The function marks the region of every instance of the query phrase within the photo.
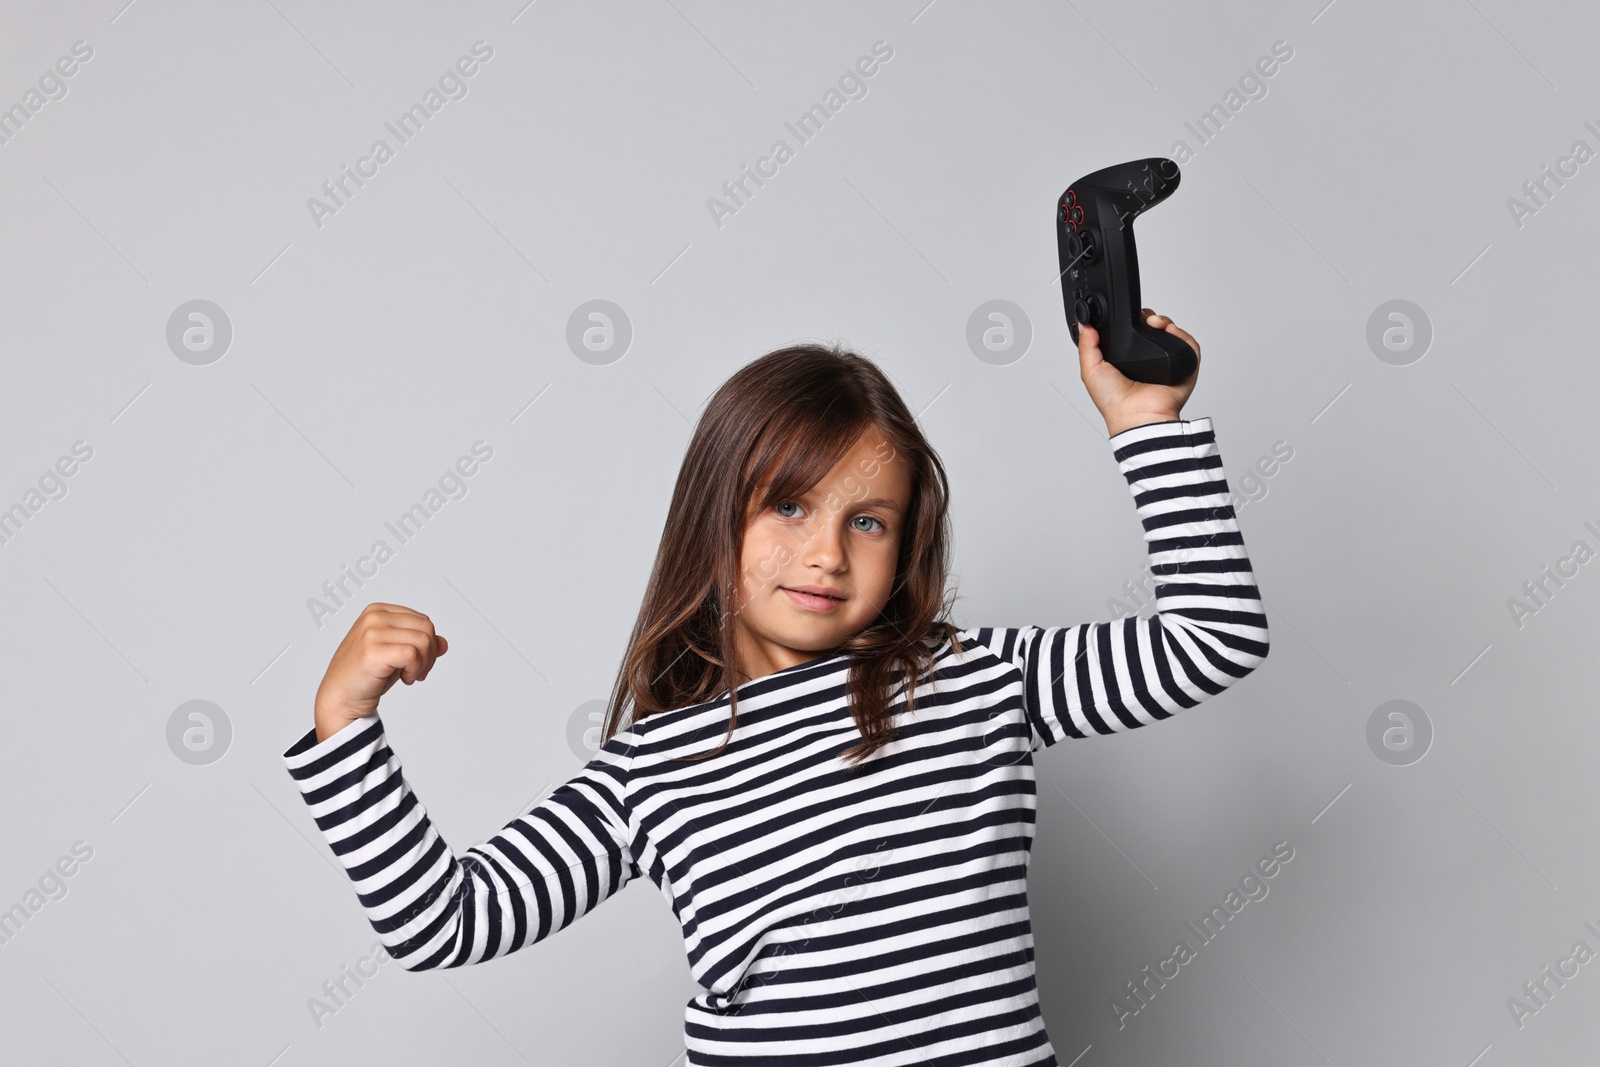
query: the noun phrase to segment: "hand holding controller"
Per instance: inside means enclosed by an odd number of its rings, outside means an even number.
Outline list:
[[[1059,198],[1057,214],[1058,245],[1064,303],[1074,342],[1078,340],[1078,323],[1086,323],[1096,328],[1103,357],[1131,381],[1169,385],[1186,381],[1198,367],[1195,352],[1181,337],[1147,325],[1142,315],[1137,257],[1132,221],[1146,209],[1166,199],[1178,186],[1180,173],[1176,163],[1160,156],[1120,164],[1091,173],[1073,183]]]

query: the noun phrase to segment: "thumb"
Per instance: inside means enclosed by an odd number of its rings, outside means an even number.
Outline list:
[[[1099,347],[1099,337],[1097,329],[1091,325],[1079,323],[1078,328],[1078,346],[1080,361],[1080,372],[1083,379],[1088,380],[1098,366],[1105,361]]]
[[[436,647],[436,656],[441,656],[447,652],[448,648],[448,641],[441,635],[435,635]]]

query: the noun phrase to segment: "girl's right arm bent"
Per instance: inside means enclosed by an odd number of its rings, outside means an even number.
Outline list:
[[[318,694],[315,725],[283,752],[284,762],[327,842],[352,881],[370,922],[392,957],[412,971],[479,963],[544,939],[595,908],[640,873],[633,856],[627,779],[638,736],[632,728],[617,733],[582,770],[486,841],[457,857],[434,829],[426,811],[406,781],[376,711],[376,698],[403,675],[408,684],[431,671],[436,640],[427,617],[395,605],[369,605],[341,646]]]

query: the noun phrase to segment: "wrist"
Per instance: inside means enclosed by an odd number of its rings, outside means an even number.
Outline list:
[[[1161,422],[1182,421],[1179,412],[1151,412],[1106,419],[1108,436],[1114,437],[1118,434],[1140,426]]]
[[[324,741],[361,717],[328,711],[319,708],[314,711],[314,723],[317,743]]]

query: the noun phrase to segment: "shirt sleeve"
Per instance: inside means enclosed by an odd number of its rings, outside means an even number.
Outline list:
[[[1249,673],[1265,659],[1270,645],[1266,618],[1235,514],[1210,418],[1149,423],[1111,436],[1115,459],[1131,490],[1144,531],[1151,572],[1156,578],[1156,615],[1063,626],[982,627],[961,631],[962,641],[972,639],[1021,671],[1031,752],[1063,740],[1127,731],[1162,720],[1219,692]]]
[[[399,759],[388,745],[381,720],[377,714],[356,720],[319,743],[313,727],[282,755],[321,832],[349,876],[368,919],[392,958],[412,972],[482,962],[545,939],[598,906],[640,874],[631,849],[628,777],[638,735],[632,727],[613,736],[583,769],[487,840],[457,857],[436,831],[426,811],[402,775]]]

